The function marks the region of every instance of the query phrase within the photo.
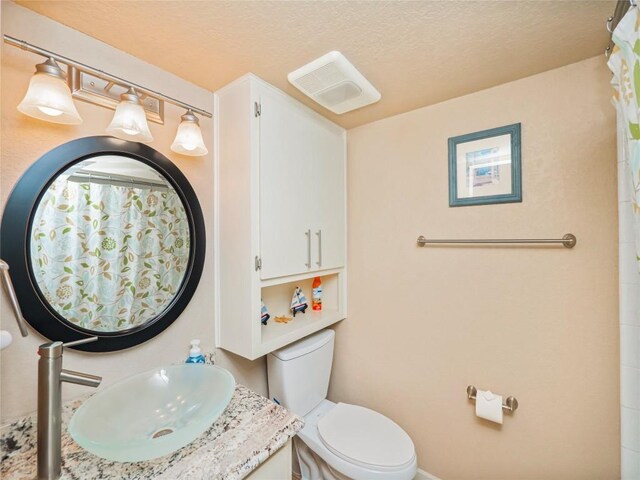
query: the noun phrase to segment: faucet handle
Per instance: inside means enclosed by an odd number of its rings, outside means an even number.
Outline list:
[[[97,336],[91,336],[93,337],[88,337],[73,341],[64,343],[61,345],[65,348],[73,347],[75,346],[93,342],[97,341],[100,338]]]
[[[44,344],[40,345],[38,353],[41,357],[50,358],[56,358],[61,356],[63,351],[63,347],[71,347],[87,343],[93,342],[98,340],[98,336],[92,336],[69,342],[65,343],[58,341],[49,342]]]

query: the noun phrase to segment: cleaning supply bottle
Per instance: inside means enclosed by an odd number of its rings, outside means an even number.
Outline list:
[[[312,284],[312,309],[315,311],[322,311],[322,283],[320,277],[315,277]]]
[[[190,342],[191,348],[189,352],[189,355],[185,363],[196,363],[203,364],[205,363],[205,359],[203,355],[199,346],[201,340],[195,339]]]

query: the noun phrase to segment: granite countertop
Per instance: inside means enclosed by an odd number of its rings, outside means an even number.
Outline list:
[[[66,403],[63,408],[62,463],[62,479],[125,479],[129,480],[148,479],[179,480],[214,479],[239,480],[246,476],[271,456],[302,428],[303,420],[276,404],[239,384],[231,401],[223,413],[207,431],[191,443],[176,452],[154,460],[132,463],[121,463],[109,461],[95,456],[77,445],[67,432],[67,424],[74,412],[86,397]],[[0,428],[0,448],[1,456],[0,477],[5,480],[36,478],[36,414],[15,421]]]

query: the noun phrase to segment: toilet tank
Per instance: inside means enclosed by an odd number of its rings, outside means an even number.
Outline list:
[[[271,399],[282,405],[290,411],[303,417],[324,400],[327,394],[332,364],[335,334],[333,330],[323,330],[267,355],[269,395]]]

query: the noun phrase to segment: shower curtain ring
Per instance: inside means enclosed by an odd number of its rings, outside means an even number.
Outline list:
[[[606,24],[606,28],[609,33],[612,33],[613,30],[612,29],[613,16],[610,16],[607,20]]]
[[[608,45],[606,48],[604,53],[606,58],[608,58],[610,57],[611,49],[611,45]]]

